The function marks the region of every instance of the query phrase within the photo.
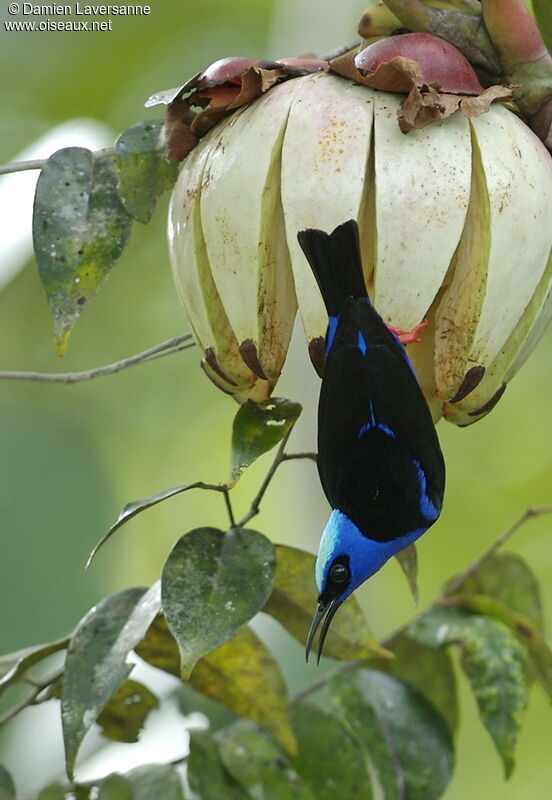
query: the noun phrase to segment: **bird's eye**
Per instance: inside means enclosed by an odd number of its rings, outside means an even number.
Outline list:
[[[340,583],[345,582],[348,578],[349,572],[346,566],[342,564],[337,563],[332,566],[330,570],[329,576],[333,582]]]

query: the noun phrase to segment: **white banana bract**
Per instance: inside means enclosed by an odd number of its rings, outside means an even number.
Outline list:
[[[169,240],[175,280],[198,342],[205,354],[204,367],[213,380],[240,401],[265,399],[271,394],[284,362],[298,304],[313,364],[322,371],[326,314],[312,274],[297,242],[297,232],[311,226],[328,231],[350,218],[358,219],[366,283],[376,308],[388,324],[406,331],[427,318],[421,341],[407,348],[435,419],[442,417],[465,426],[486,414],[534,347],[552,314],[552,160],[548,151],[521,120],[497,104],[480,117],[469,119],[459,113],[404,136],[396,123],[400,96],[367,88],[335,75],[320,73],[287,81],[215,126],[187,157],[173,194],[169,223]]]

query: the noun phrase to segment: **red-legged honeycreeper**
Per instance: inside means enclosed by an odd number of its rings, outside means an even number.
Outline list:
[[[441,510],[445,481],[445,465],[430,412],[406,352],[395,333],[388,329],[368,298],[362,271],[357,223],[350,219],[329,234],[312,228],[298,233],[298,240],[317,280],[329,317],[326,339],[326,358],[318,409],[318,468],[322,486],[332,510],[322,535],[316,566],[316,582],[319,594],[317,607],[306,644],[307,661],[316,632],[323,620],[319,638],[318,661],[332,619],[340,605],[357,587],[381,568],[389,558],[419,538],[437,519]]]

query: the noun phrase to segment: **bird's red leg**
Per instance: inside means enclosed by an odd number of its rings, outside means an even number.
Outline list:
[[[428,320],[424,320],[409,331],[406,331],[387,325],[388,329],[397,336],[399,340],[403,345],[416,342],[421,342],[421,332],[428,324]]]

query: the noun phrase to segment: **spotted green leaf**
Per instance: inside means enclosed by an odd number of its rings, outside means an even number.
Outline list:
[[[268,539],[256,531],[238,528],[225,532],[212,528],[198,528],[182,536],[169,555],[162,571],[162,604],[167,623],[179,646],[182,676],[187,679],[199,658],[229,640],[240,627],[251,619],[263,606],[271,591],[275,566],[274,548]]]
[[[458,608],[437,606],[414,623],[409,632],[420,642],[428,646],[443,647],[455,644],[461,647],[463,669],[471,684],[479,709],[481,719],[489,732],[502,759],[506,776],[510,775],[514,766],[514,750],[528,700],[527,652],[509,629],[499,621],[484,616],[470,614]]]
[[[544,639],[540,631],[529,618],[512,610],[509,606],[497,599],[486,595],[461,595],[450,598],[449,603],[472,613],[479,614],[496,619],[508,627],[520,642],[526,647],[530,657],[534,674],[550,697],[552,697],[552,651]]]
[[[67,775],[72,778],[76,756],[83,738],[113,694],[117,691],[132,669],[132,665],[126,662],[128,654],[143,637],[151,622],[158,612],[160,603],[159,584],[155,584],[148,592],[141,588],[128,589],[105,598],[92,608],[79,623],[72,636],[66,658],[61,700],[62,723],[66,757]]]
[[[138,741],[139,734],[150,711],[159,707],[159,702],[156,696],[144,685],[134,680],[126,680],[111,698],[98,716],[97,721],[101,728],[102,735],[114,741],[127,742],[134,742]]]
[[[188,779],[190,787],[196,796],[204,800],[249,800],[247,793],[224,768],[218,748],[211,734],[206,731],[190,730],[190,751],[188,759]]]
[[[281,750],[271,738],[261,728],[246,720],[239,720],[215,736],[222,762],[227,771],[253,800],[315,800],[314,796],[285,758]]]
[[[279,621],[293,637],[305,644],[317,602],[317,594],[314,579],[315,556],[302,550],[284,545],[276,545],[276,572],[272,592],[263,610]],[[338,611],[328,632],[324,647],[324,654],[336,659],[367,658],[376,656],[385,657],[387,652],[377,644],[367,625],[366,620],[355,597],[351,596]]]
[[[264,403],[255,403],[250,400],[241,406],[234,419],[232,434],[232,454],[231,477],[233,481],[237,480],[244,469],[254,462],[257,458],[271,449],[282,440],[291,429],[301,412],[301,404],[282,398],[272,398]]]
[[[316,800],[336,800],[336,797],[347,798],[361,798],[371,800],[372,796],[369,772],[363,748],[353,734],[349,732],[335,714],[326,712],[315,706],[302,702],[292,704],[292,720],[299,747],[299,755],[291,760],[291,765],[309,789]]]
[[[122,204],[117,192],[114,156],[108,153],[95,154],[84,148],[73,147],[59,150],[50,157],[40,174],[35,192],[33,223],[33,243],[40,277],[45,290],[53,319],[56,347],[60,356],[65,352],[69,335],[84,306],[95,294],[124,249],[130,233],[131,219]]]
[[[376,772],[386,800],[437,800],[443,793],[452,776],[453,754],[451,737],[445,722],[432,705],[415,689],[391,676],[372,669],[359,668],[331,679],[330,688],[339,713],[362,745]]]
[[[278,665],[269,650],[248,626],[244,626],[226,643],[205,655],[197,662],[190,676],[190,685],[196,690],[221,703],[237,714],[247,718],[271,731],[289,753],[296,753],[297,747],[289,716],[286,687]]]
[[[115,147],[115,161],[117,173],[117,182],[119,195],[126,210],[131,216],[143,223],[148,223],[153,213],[157,199],[163,192],[173,186],[178,176],[178,166],[166,159],[164,152],[163,129],[163,121],[148,121],[138,123],[125,130],[118,138]]]

